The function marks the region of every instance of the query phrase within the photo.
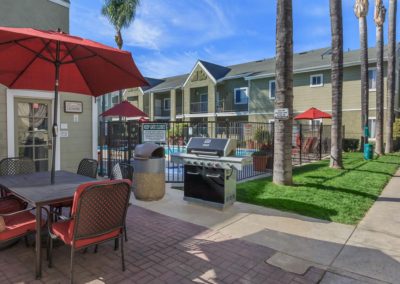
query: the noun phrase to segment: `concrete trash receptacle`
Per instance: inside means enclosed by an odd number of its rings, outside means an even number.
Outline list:
[[[134,164],[134,174],[133,191],[136,198],[140,200],[149,201],[158,200],[164,197],[165,193],[165,153],[164,148],[156,144],[150,143],[138,144],[135,149],[133,166]]]

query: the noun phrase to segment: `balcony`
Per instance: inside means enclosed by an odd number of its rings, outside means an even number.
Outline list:
[[[190,113],[193,114],[204,113],[208,113],[208,102],[206,101],[204,102],[194,102],[190,103]]]
[[[234,104],[232,100],[218,100],[216,103],[216,111],[217,113],[228,112],[244,112],[248,111],[248,102],[240,104]]]
[[[157,117],[169,117],[170,115],[170,111],[169,109],[167,110],[162,107],[155,107],[154,110],[154,116]]]

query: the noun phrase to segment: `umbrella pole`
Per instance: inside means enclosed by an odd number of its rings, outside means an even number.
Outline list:
[[[56,152],[57,142],[58,128],[57,124],[58,116],[58,100],[59,82],[60,60],[60,42],[58,41],[57,40],[56,49],[55,73],[55,82],[54,95],[53,116],[53,123],[52,132],[53,138],[52,157],[51,178],[51,184],[55,184],[55,170]]]

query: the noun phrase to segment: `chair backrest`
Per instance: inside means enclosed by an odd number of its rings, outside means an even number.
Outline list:
[[[119,179],[127,179],[132,181],[133,177],[134,169],[131,165],[123,163],[118,163],[112,168],[110,180],[111,178],[112,180]]]
[[[98,163],[97,161],[93,159],[88,159],[86,158],[81,160],[78,167],[77,174],[84,176],[90,177],[92,178],[96,178],[97,176]]]
[[[76,240],[100,236],[123,228],[129,201],[131,190],[130,191],[131,182],[128,180],[105,180],[94,182],[86,183],[79,186],[75,193],[71,214],[74,220],[70,223],[69,232],[71,239]]]
[[[0,161],[0,176],[8,176],[13,175],[28,174],[36,172],[36,169],[34,161],[28,158],[21,158],[16,157],[12,158],[6,158]]]

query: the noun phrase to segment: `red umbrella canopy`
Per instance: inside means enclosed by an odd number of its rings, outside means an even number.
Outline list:
[[[78,93],[95,96],[99,96],[113,91],[127,88],[148,85],[136,66],[130,53],[82,38],[73,36],[60,32],[39,30],[28,28],[16,28],[0,27],[0,83],[10,88],[54,91],[55,87],[56,70],[55,65],[59,66],[59,91]]]
[[[298,120],[304,120],[302,119],[311,120],[325,118],[332,118],[332,116],[328,113],[322,111],[316,108],[313,107],[298,115],[293,119]]]
[[[111,116],[132,117],[147,117],[147,114],[142,111],[127,101],[123,101],[123,102],[118,104],[101,114],[101,116],[105,117],[107,116]]]

